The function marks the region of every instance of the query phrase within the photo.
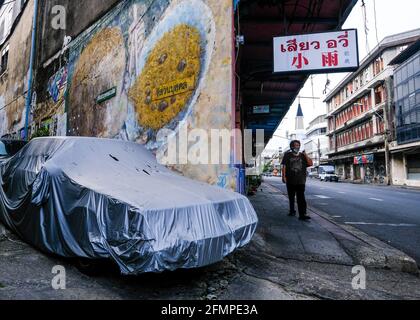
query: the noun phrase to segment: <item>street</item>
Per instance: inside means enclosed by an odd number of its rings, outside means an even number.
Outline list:
[[[219,263],[204,268],[127,277],[121,276],[114,265],[107,263],[99,264],[92,275],[83,274],[76,267],[76,261],[44,254],[25,243],[14,234],[0,225],[0,299],[25,299],[101,300],[105,299],[164,300],[327,300],[345,299],[358,300],[420,299],[420,281],[416,264],[401,252],[365,234],[359,234],[343,229],[313,211],[310,224],[287,216],[288,200],[273,185],[283,189],[278,179],[268,179],[250,199],[260,219],[258,230],[251,243]],[[333,191],[352,193],[347,188],[357,188],[357,186],[321,184],[317,182],[309,182],[309,202],[325,209],[323,203],[331,202]],[[354,266],[364,266],[366,270],[366,290],[353,288]],[[58,265],[65,269],[64,288],[59,290],[53,287],[56,276],[54,270]],[[400,228],[383,226],[384,231],[413,229],[413,233],[419,229],[412,227]],[[407,239],[412,241],[414,247],[417,239]]]
[[[353,226],[372,236],[377,238],[406,253],[420,263],[420,208],[420,191],[393,187],[323,182],[309,178],[306,193],[309,206],[327,213],[338,222]],[[279,189],[286,195],[286,188],[280,178],[266,178],[266,182]]]

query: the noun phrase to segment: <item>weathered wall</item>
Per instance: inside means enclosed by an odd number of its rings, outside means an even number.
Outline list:
[[[180,133],[180,125],[185,123],[188,130],[203,129],[209,134],[211,129],[232,129],[232,17],[233,5],[231,0],[123,0],[96,23],[73,40],[64,58],[60,57],[53,67],[39,70],[38,85],[38,104],[34,114],[35,121],[49,126],[51,134],[62,135],[110,137],[134,141],[145,145],[154,152],[165,148],[165,141],[158,140],[158,135],[167,129]],[[185,164],[172,167],[189,177],[235,190],[237,172],[229,165],[201,165]],[[108,100],[97,102],[98,97],[109,90],[113,92]],[[48,53],[43,56],[50,56],[56,54],[48,48]],[[52,41],[46,29],[46,41]],[[193,141],[188,148],[194,148]]]
[[[38,49],[38,54],[39,62],[44,62],[51,57],[62,48],[64,38],[67,36],[74,38],[84,31],[88,27],[93,24],[96,20],[107,12],[110,8],[116,4],[120,0],[89,0],[85,1],[65,0],[40,0],[40,14],[43,18],[40,27],[40,32],[42,40]],[[63,6],[66,10],[66,30],[61,29],[57,30],[51,28],[51,23],[54,16],[52,10],[56,5]]]
[[[20,137],[21,132],[24,128],[25,120],[25,95],[27,88],[27,83],[28,79],[32,29],[33,9],[33,0],[30,0],[21,17],[19,23],[8,41],[3,46],[9,45],[9,58],[7,72],[0,77],[0,136],[11,136],[16,138]]]
[[[403,185],[406,183],[407,177],[407,171],[403,153],[397,153],[392,155],[391,163],[392,179],[393,179],[392,184],[395,185]]]

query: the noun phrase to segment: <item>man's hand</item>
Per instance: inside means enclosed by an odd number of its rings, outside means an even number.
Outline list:
[[[287,183],[286,174],[286,168],[284,165],[282,168],[282,179],[283,183],[287,184],[285,183]]]
[[[312,159],[310,158],[309,157],[304,150],[302,153],[304,156],[307,162],[308,167],[312,167],[314,164]]]

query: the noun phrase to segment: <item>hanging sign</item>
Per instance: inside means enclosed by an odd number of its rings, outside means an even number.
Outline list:
[[[270,112],[270,106],[268,105],[263,105],[259,106],[254,106],[253,109],[253,114],[269,114]]]
[[[297,73],[295,72],[318,73],[348,72],[357,70],[359,66],[358,39],[357,29],[350,29],[339,31],[298,35],[274,38],[274,73]]]
[[[374,155],[372,154],[368,155],[365,155],[354,157],[354,164],[357,165],[370,164],[374,163]]]
[[[96,101],[99,105],[100,104],[115,97],[117,93],[117,87],[114,87],[102,93],[97,97]]]

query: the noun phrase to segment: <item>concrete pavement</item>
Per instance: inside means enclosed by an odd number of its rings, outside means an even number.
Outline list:
[[[420,299],[420,277],[409,273],[370,267],[369,261],[363,261],[363,257],[375,257],[375,248],[365,251],[361,249],[370,247],[360,243],[357,237],[324,218],[314,215],[313,221],[306,223],[287,216],[287,199],[276,189],[264,184],[258,194],[250,198],[260,218],[259,228],[252,243],[218,264],[197,270],[187,270],[161,274],[147,274],[137,277],[122,277],[111,267],[104,265],[96,277],[89,277],[79,272],[71,261],[45,255],[23,243],[9,232],[0,236],[0,299],[138,299],[142,300],[151,299],[225,299],[230,300],[243,299],[290,300],[313,299]],[[367,270],[367,283],[366,290],[354,290],[352,286],[353,277],[352,268],[361,262],[366,262]],[[50,284],[53,278],[52,269],[56,264],[66,267],[67,285],[66,290],[54,290]]]
[[[318,211],[324,211],[338,223],[356,228],[404,252],[415,259],[420,266],[420,212],[420,190],[395,187],[380,186],[322,182],[309,179],[307,186],[307,199],[310,206]],[[286,189],[279,178],[267,179],[267,182],[285,194],[287,193]]]

